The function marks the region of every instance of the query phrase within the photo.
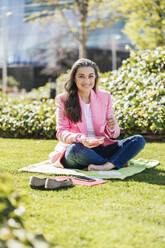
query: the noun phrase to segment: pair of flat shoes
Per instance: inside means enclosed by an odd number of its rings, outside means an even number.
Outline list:
[[[59,181],[55,179],[49,178],[40,178],[33,176],[31,176],[30,179],[30,183],[29,183],[31,188],[36,189],[40,189],[53,190],[62,188],[71,187],[73,186],[73,183],[71,179],[59,180]]]

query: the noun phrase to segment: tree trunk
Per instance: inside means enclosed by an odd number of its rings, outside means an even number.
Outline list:
[[[79,58],[86,58],[87,54],[86,49],[87,33],[87,25],[88,9],[88,0],[83,0],[79,1],[77,0],[77,4],[79,8],[80,20],[79,18],[80,22],[80,33],[79,50]]]
[[[86,37],[83,38],[85,39],[81,39],[81,41],[79,43],[79,58],[86,58],[87,57],[86,44]]]

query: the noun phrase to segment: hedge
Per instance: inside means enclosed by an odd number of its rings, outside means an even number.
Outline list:
[[[27,103],[27,98],[24,102],[15,104],[13,103],[17,100],[10,98],[10,102],[9,100],[5,102],[1,101],[0,106],[0,137],[23,138],[45,138],[49,139],[52,138],[56,138],[56,128],[55,101],[51,99],[45,99],[41,101],[31,101],[31,103]],[[0,96],[0,100],[2,99]]]
[[[135,133],[159,135],[160,134],[165,134],[165,48],[158,48],[154,50],[149,50],[136,52],[132,51],[131,52],[130,58],[124,61],[122,65],[118,70],[102,74],[101,79],[101,88],[105,89],[111,93],[113,97],[114,109],[116,116],[119,122],[121,129],[122,135]]]

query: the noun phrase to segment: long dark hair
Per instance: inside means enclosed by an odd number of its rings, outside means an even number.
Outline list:
[[[65,113],[68,118],[73,122],[75,123],[79,121],[81,121],[81,109],[78,96],[78,89],[75,82],[75,76],[78,69],[78,68],[83,67],[91,67],[94,69],[96,78],[95,79],[95,83],[93,89],[96,90],[98,80],[99,76],[99,71],[98,67],[95,62],[92,61],[88,59],[83,58],[78,60],[73,64],[73,65],[70,72],[69,77],[66,82],[65,85],[66,94],[65,109]]]

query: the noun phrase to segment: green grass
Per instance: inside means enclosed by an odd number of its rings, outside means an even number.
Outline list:
[[[157,168],[150,169],[122,181],[118,180],[111,180],[104,184],[91,187],[85,186],[76,186],[72,188],[55,191],[48,191],[34,190],[29,187],[29,179],[32,173],[17,172],[19,168],[48,159],[48,155],[54,148],[56,141],[52,140],[32,140],[10,139],[0,139],[0,165],[1,173],[7,171],[13,176],[13,186],[16,192],[23,194],[22,203],[26,209],[23,219],[28,230],[37,233],[43,233],[46,239],[53,242],[54,246],[60,248],[117,248],[139,248],[143,247],[156,248],[165,248],[165,151],[165,143],[147,143],[146,147],[137,157],[157,159],[161,162]],[[44,176],[37,174],[41,177],[45,177]]]

